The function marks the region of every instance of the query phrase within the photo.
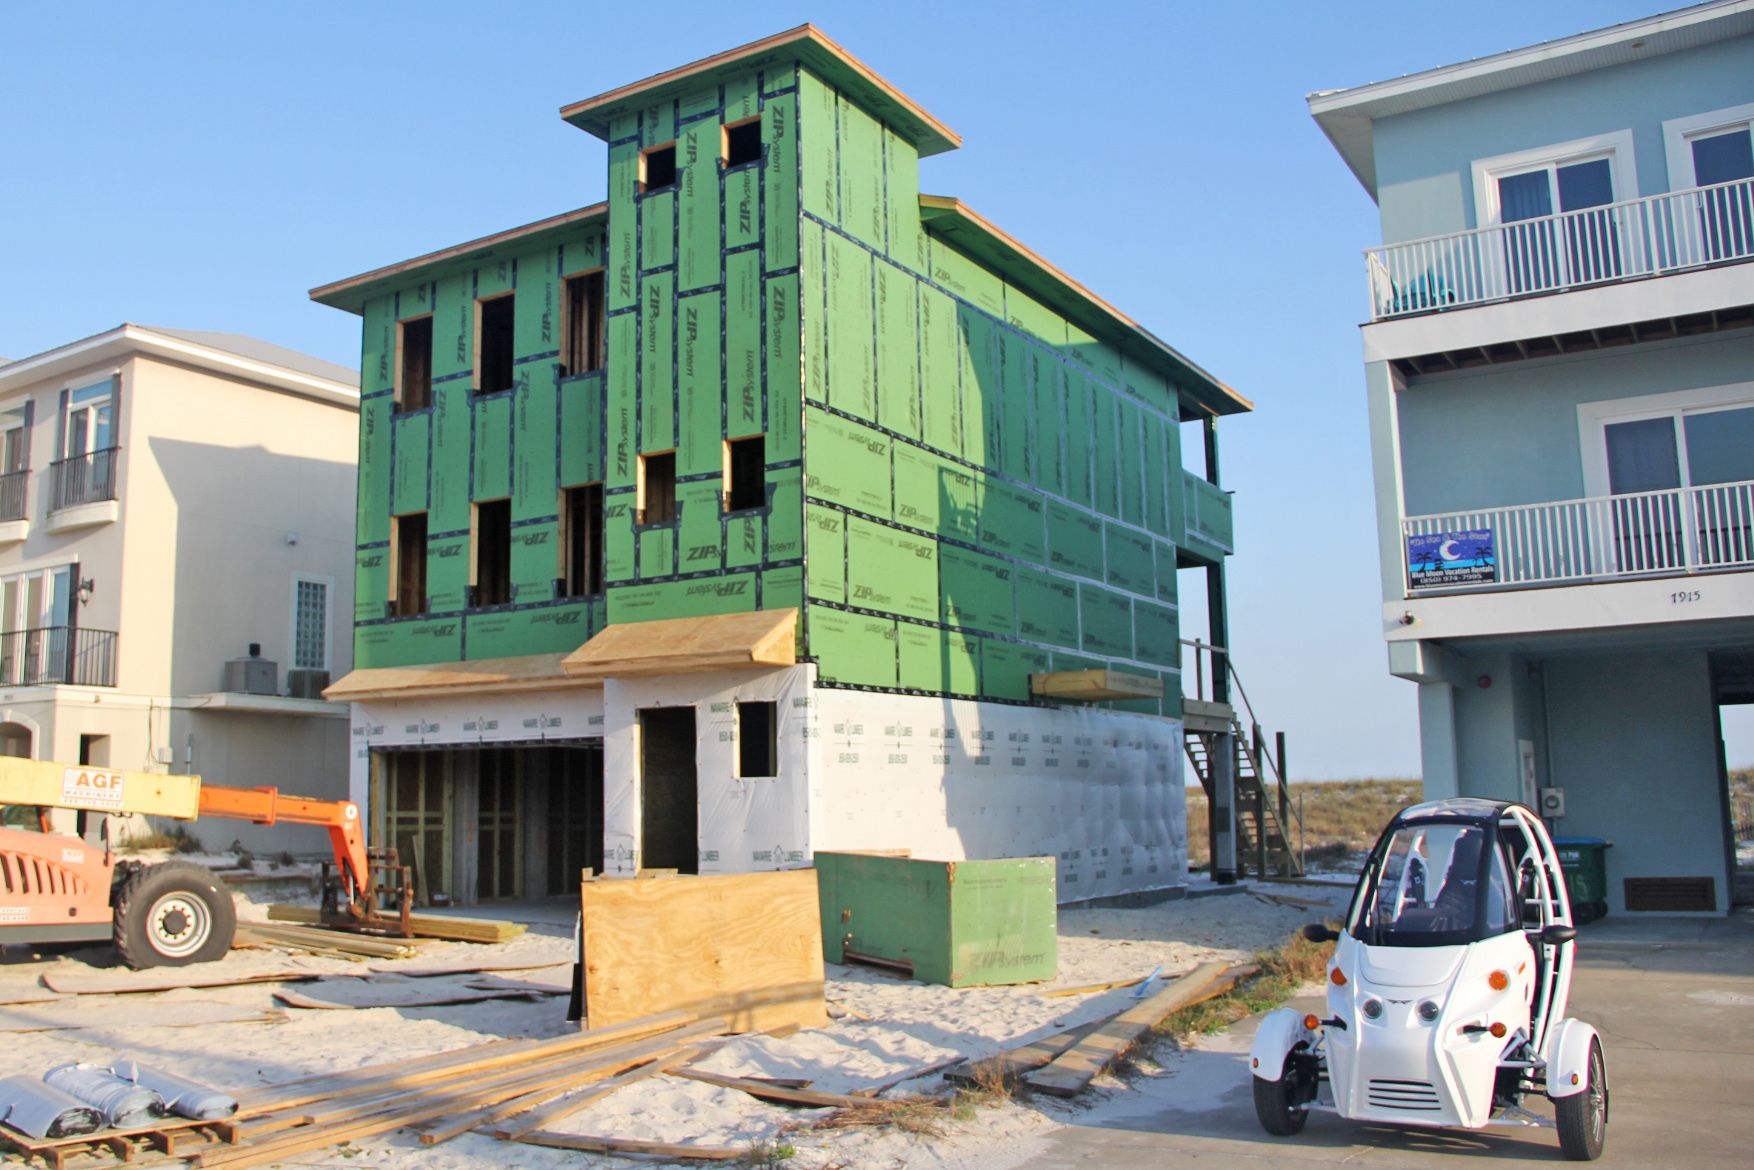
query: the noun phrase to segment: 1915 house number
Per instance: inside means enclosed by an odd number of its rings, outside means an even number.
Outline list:
[[[1679,605],[1700,602],[1702,594],[1700,590],[1673,591],[1670,595],[1671,604]]]

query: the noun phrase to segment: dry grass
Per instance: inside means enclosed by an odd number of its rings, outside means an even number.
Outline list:
[[[1311,863],[1340,859],[1367,850],[1396,811],[1421,799],[1421,786],[1418,780],[1359,780],[1291,784],[1292,809],[1303,808],[1303,837]],[[1206,796],[1196,788],[1187,792],[1189,864],[1194,869],[1209,862]],[[1299,844],[1293,832],[1293,847]]]
[[[1224,994],[1174,1013],[1158,1024],[1153,1031],[1161,1035],[1183,1035],[1215,1032],[1251,1015],[1280,1006],[1306,984],[1321,981],[1334,948],[1334,943],[1312,943],[1299,933],[1291,936],[1277,951],[1259,955],[1260,972]]]

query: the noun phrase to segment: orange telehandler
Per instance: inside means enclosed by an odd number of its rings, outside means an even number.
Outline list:
[[[124,963],[134,968],[213,961],[231,948],[236,922],[235,907],[226,886],[207,868],[175,859],[154,865],[115,858],[109,823],[114,815],[155,815],[187,820],[206,817],[326,827],[334,854],[334,867],[324,866],[322,901],[325,925],[408,936],[411,901],[407,870],[392,851],[367,849],[357,804],[283,795],[275,788],[246,789],[204,786],[199,776],[155,774],[0,756],[0,943],[58,944],[112,939]],[[74,811],[77,832],[56,831],[54,809]],[[380,901],[394,903],[400,916],[384,916]],[[380,885],[380,873],[397,879]]]

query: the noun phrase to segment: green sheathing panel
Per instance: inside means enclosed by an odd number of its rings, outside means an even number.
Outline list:
[[[1054,857],[945,862],[864,854],[817,853],[814,857],[822,912],[824,959],[844,963],[846,951],[909,964],[916,980],[956,987],[1049,981],[1057,974],[1057,920]]]
[[[806,654],[818,662],[823,683],[1028,702],[1030,673],[1107,665],[1179,684],[1174,581],[1180,496],[1176,392],[1148,371],[1129,371],[1120,354],[921,226],[916,152],[805,69],[799,80],[797,146],[802,187],[799,270],[803,349]],[[1178,712],[1178,696],[1146,709]],[[767,343],[771,397],[775,347]]]
[[[768,65],[618,119],[608,157],[608,215],[518,247],[510,244],[475,268],[410,273],[406,287],[366,305],[364,323],[356,661],[365,667],[571,650],[607,623],[804,605],[803,306],[800,284],[800,93],[795,69]],[[596,598],[559,598],[562,489],[603,484],[605,592]],[[467,607],[472,503],[509,497],[512,502],[512,601],[481,610]],[[605,271],[606,369],[562,377],[559,364],[567,277],[600,267]],[[385,618],[391,516],[427,510],[429,615]],[[513,292],[514,388],[485,398],[473,392],[476,299]],[[398,416],[391,404],[396,321],[428,311],[434,315],[433,406]],[[766,435],[765,502],[728,516],[721,505],[723,440]],[[677,520],[639,528],[633,506],[640,454],[669,450],[677,455]],[[763,158],[727,170],[720,159],[720,128],[726,121],[761,117]],[[641,149],[676,142],[679,180],[671,189],[639,191]],[[860,214],[886,232],[887,209],[871,217],[869,200],[882,197],[883,140],[874,123],[868,149],[879,163],[856,198]],[[860,245],[842,258],[866,272],[860,311],[872,316],[871,253]],[[887,454],[881,454],[882,483],[866,485],[864,504],[889,506]],[[816,259],[823,264],[827,243],[818,235]],[[864,349],[873,351],[874,327],[867,325]],[[925,596],[936,606],[935,575]]]

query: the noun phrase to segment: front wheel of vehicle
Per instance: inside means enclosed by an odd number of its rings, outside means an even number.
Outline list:
[[[1272,1135],[1284,1137],[1298,1134],[1307,1122],[1308,1112],[1296,1094],[1300,1078],[1299,1053],[1287,1053],[1279,1081],[1268,1081],[1258,1077],[1252,1077],[1254,1102],[1258,1118],[1264,1129]]]
[[[1604,1058],[1599,1040],[1592,1039],[1588,1059],[1586,1087],[1584,1091],[1555,1100],[1557,1129],[1563,1154],[1570,1160],[1596,1160],[1604,1150],[1608,1109],[1608,1084]]]

